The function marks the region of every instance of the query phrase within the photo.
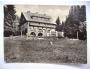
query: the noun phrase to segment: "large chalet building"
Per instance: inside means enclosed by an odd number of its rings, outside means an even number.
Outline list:
[[[56,30],[55,32],[56,24],[52,23],[51,20],[52,20],[51,17],[45,14],[39,14],[38,12],[34,13],[33,13],[29,11],[26,12],[22,13],[21,12],[20,23],[20,27],[21,33],[22,35],[33,36],[31,35],[36,36],[42,36],[43,37],[56,35],[54,36],[58,35],[57,34]]]

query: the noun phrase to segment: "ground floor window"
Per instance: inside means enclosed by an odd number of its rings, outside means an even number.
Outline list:
[[[36,36],[35,32],[31,32],[31,34],[29,35]]]
[[[43,34],[42,33],[38,33],[38,36],[42,36]]]

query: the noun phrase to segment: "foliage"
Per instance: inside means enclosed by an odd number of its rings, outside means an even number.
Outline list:
[[[14,30],[13,29],[13,22],[15,18],[15,12],[14,5],[5,5],[4,8],[4,36],[11,36],[9,35],[13,34]],[[9,34],[6,34],[7,33]]]
[[[63,31],[63,26],[64,22],[62,22],[62,25],[59,18],[59,16],[56,21],[57,25],[56,26],[56,31]]]
[[[65,36],[69,37],[70,38],[78,38],[79,36],[79,39],[85,40],[86,38],[86,22],[85,24],[86,18],[86,13],[85,6],[83,5],[81,6],[72,6],[69,12],[69,14],[67,18],[66,18],[64,32],[65,32]],[[77,33],[78,31],[78,35],[77,37]],[[80,35],[81,35],[81,36],[80,37]]]

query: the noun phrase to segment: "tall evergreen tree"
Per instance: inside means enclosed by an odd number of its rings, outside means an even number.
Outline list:
[[[60,20],[59,15],[56,21],[57,25],[58,25],[62,24],[60,22]]]
[[[15,12],[14,5],[5,5],[4,8],[4,36],[8,36],[12,34],[13,32],[13,22],[15,18]]]
[[[84,34],[83,32],[85,32],[85,29],[82,29],[86,27],[84,25],[82,28],[83,23],[80,23],[86,21],[86,11],[85,13],[86,9],[85,11],[85,6],[72,6],[69,12],[69,14],[67,18],[66,17],[65,26],[65,35],[71,38],[79,38],[77,36],[77,32],[79,32],[79,35],[83,34],[82,37],[83,40],[84,36],[83,38]],[[80,30],[82,30],[81,34],[80,31]]]
[[[60,31],[60,27],[61,23],[58,15],[58,18],[56,20],[56,31]]]
[[[85,5],[82,5],[80,9],[80,14],[79,18],[80,16],[80,21],[82,22],[86,21],[86,9]]]
[[[80,9],[80,17],[79,15],[80,21],[79,30],[80,36],[79,34],[79,38],[84,40],[87,39],[87,35],[86,24],[86,6],[84,5],[82,5]]]

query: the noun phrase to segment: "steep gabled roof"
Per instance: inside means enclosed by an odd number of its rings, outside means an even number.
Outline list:
[[[26,12],[21,14],[23,14],[23,15],[27,21],[31,19],[30,14]]]
[[[29,11],[25,12],[23,14],[27,20],[30,20],[30,17],[35,16],[35,17],[39,17],[51,19],[51,17],[45,14],[39,14],[38,12],[34,13],[33,13]]]
[[[51,17],[46,15],[47,14],[40,14],[36,12],[37,13],[32,13],[29,11],[25,12],[23,12],[22,11],[21,16],[23,16],[26,21],[36,22],[45,23],[49,23],[53,24],[51,21]],[[45,20],[37,19],[31,18],[33,17],[38,17],[45,18]],[[46,20],[47,19],[49,20]]]

